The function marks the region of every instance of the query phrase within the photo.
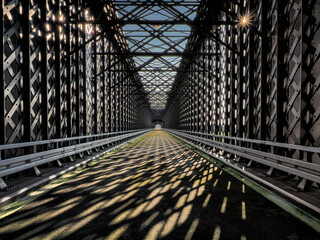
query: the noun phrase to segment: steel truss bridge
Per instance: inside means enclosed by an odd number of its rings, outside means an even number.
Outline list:
[[[147,134],[157,125],[161,125],[165,132],[199,152],[253,181],[298,207],[317,223],[312,227],[320,232],[320,48],[320,2],[316,0],[234,0],[230,1],[194,0],[22,0],[2,0],[1,17],[1,30],[3,37],[1,45],[2,69],[0,87],[0,204],[7,201],[9,193],[11,199],[24,192],[19,187],[24,178],[32,175],[41,176],[53,168],[63,169],[55,177],[90,162],[114,148]],[[14,187],[20,190],[19,194],[14,192]]]

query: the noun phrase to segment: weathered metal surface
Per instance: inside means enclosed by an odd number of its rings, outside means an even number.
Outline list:
[[[165,115],[165,125],[191,131],[208,132],[206,126],[212,124],[211,133],[225,135],[318,147],[320,146],[319,81],[319,46],[320,2],[314,0],[307,1],[297,0],[293,1],[253,0],[248,1],[239,0],[235,1],[222,1],[214,4],[209,1],[204,1],[197,13],[202,13],[195,20],[205,20],[206,24],[193,25],[193,33],[189,40],[188,49],[196,49],[196,52],[216,54],[214,61],[209,61],[207,68],[214,70],[214,75],[193,73],[184,73],[198,69],[202,63],[207,61],[207,54],[192,57],[184,56],[177,75],[176,84],[170,96]],[[318,153],[302,154],[298,151],[288,149],[281,154],[304,161],[320,164],[320,158]],[[214,21],[239,21],[244,14],[249,18],[250,26],[230,25],[215,26]],[[169,114],[177,114],[173,108],[179,108],[178,117],[180,122],[171,122]],[[212,82],[212,91],[206,91],[207,86],[201,85],[203,81]],[[208,109],[206,103],[200,99],[212,99],[213,105]],[[185,86],[192,82],[199,86],[192,87],[187,91]],[[208,40],[211,47],[202,49],[196,47],[206,44]],[[213,113],[212,123],[203,116]],[[202,34],[206,30],[212,34]]]
[[[134,69],[132,61],[122,57],[121,52],[128,49],[124,40],[123,33],[120,28],[112,29],[106,24],[82,24],[83,20],[105,19],[109,16],[116,17],[112,5],[100,2],[100,6],[105,6],[106,16],[101,19],[87,1],[52,0],[12,1],[2,1],[3,53],[3,80],[1,84],[1,144],[6,144],[91,134],[98,134],[115,131],[123,131],[142,127],[149,127],[151,123],[148,111],[143,114],[139,123],[136,117],[139,113],[134,106],[129,113],[126,107],[135,105],[135,98],[131,96],[135,90],[140,95],[142,90],[136,75],[125,78],[125,74],[119,73],[111,73],[109,67],[111,62],[118,62],[112,69],[130,70]],[[2,151],[2,159],[19,155],[31,149],[15,149]],[[109,92],[108,88],[113,82],[118,84]],[[109,117],[113,118],[112,127],[108,121]],[[125,90],[122,85],[124,80],[126,84]],[[116,55],[110,57],[106,56],[111,53]],[[97,53],[104,52],[105,56]]]

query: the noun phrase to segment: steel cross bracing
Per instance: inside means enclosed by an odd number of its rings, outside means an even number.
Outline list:
[[[194,0],[132,0],[128,1],[106,0],[3,0],[1,9],[2,51],[1,55],[3,64],[0,83],[0,160],[7,170],[2,176],[10,175],[45,162],[50,165],[52,159],[41,159],[45,152],[60,148],[72,149],[72,145],[93,147],[90,142],[105,142],[102,137],[115,133],[119,134],[139,128],[147,128],[158,122],[169,128],[181,129],[179,134],[190,140],[201,149],[206,145],[207,150],[221,156],[227,161],[234,161],[246,167],[257,168],[265,167],[267,176],[286,176],[301,191],[312,186],[319,189],[318,173],[320,161],[319,147],[320,143],[320,33],[320,2],[316,0],[234,0],[230,1]],[[306,167],[315,173],[316,179],[299,167]],[[63,139],[63,145],[57,147],[52,139]],[[24,167],[20,168],[21,155],[25,155]],[[35,155],[39,157],[39,163],[30,162]],[[263,162],[258,156],[268,156]],[[16,147],[5,146],[16,142]],[[0,185],[6,179],[0,179]]]
[[[316,0],[307,1],[301,0],[288,1],[282,0],[259,0],[211,1],[202,1],[198,9],[198,16],[193,20],[202,24],[192,24],[192,33],[185,48],[190,52],[202,54],[190,56],[183,56],[167,103],[163,119],[166,127],[202,134],[209,133],[203,138],[211,138],[217,141],[217,137],[231,136],[223,142],[238,149],[242,147],[260,151],[305,162],[310,166],[318,169],[320,162],[320,155],[318,151],[307,152],[288,145],[281,147],[284,142],[302,148],[309,145],[319,149],[320,143],[320,57],[320,2]],[[227,149],[208,148],[223,155],[228,161],[236,158],[247,166],[252,167],[255,161],[240,157]],[[296,178],[291,184],[302,190],[306,189],[311,186],[319,187],[319,183],[313,183],[309,178]],[[253,146],[247,143],[254,139],[264,141],[274,142],[274,146]],[[239,23],[241,19],[246,21],[248,25],[215,25],[220,21],[235,21]],[[275,167],[265,164],[267,176],[281,175]],[[242,156],[245,150],[238,153]],[[242,138],[244,142],[238,141]]]
[[[1,74],[0,89],[0,145],[7,144],[95,134],[102,134],[108,132],[118,132],[151,126],[150,107],[138,73],[133,58],[122,53],[130,51],[121,25],[110,22],[117,19],[117,14],[111,2],[96,0],[28,0],[20,1],[2,1],[1,14],[1,26],[3,34],[3,40],[1,45],[3,66]],[[41,147],[9,149],[1,151],[0,158],[4,159],[46,149]],[[52,144],[44,148],[54,148]]]
[[[168,96],[175,78],[177,69],[179,68],[180,62],[185,50],[186,44],[191,30],[190,26],[195,18],[201,0],[179,1],[174,0],[150,1],[143,1],[139,0],[131,1],[122,1],[114,0],[113,3],[118,15],[117,21],[123,24],[124,33],[130,49],[128,55],[132,56],[141,79],[148,96],[150,106],[157,119],[161,117],[162,110],[164,110],[167,102]]]

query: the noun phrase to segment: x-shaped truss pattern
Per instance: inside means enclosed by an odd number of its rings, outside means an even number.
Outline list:
[[[168,96],[175,78],[176,72],[178,68],[190,34],[191,28],[190,24],[195,19],[198,7],[201,0],[188,0],[184,1],[178,0],[133,0],[129,1],[119,0],[114,0],[113,3],[117,11],[119,20],[123,22],[124,26],[124,30],[130,49],[130,53],[134,60],[145,90],[148,94],[151,109],[157,114],[165,108]]]

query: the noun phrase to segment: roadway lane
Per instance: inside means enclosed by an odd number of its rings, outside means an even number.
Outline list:
[[[320,235],[310,228],[281,209],[233,177],[196,154],[167,134],[161,131],[152,131],[141,140],[103,159],[97,164],[24,207],[20,210],[0,221],[0,239],[151,239],[253,239],[320,239]]]

